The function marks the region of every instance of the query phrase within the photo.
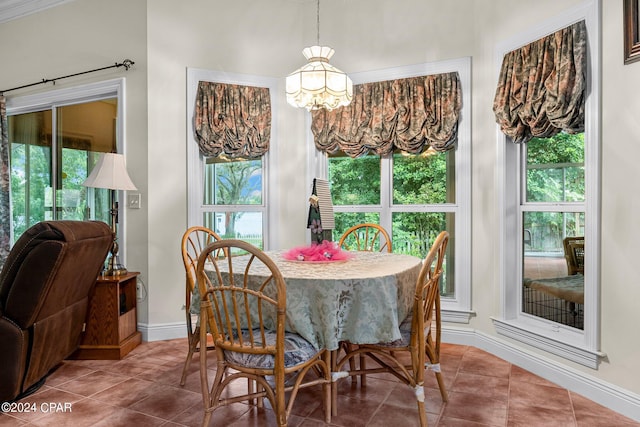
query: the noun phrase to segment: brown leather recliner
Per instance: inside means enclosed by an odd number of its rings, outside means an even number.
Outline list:
[[[78,345],[85,320],[89,293],[96,281],[112,243],[112,233],[107,223],[96,221],[45,221],[32,226],[18,239],[8,256],[0,274],[0,402],[15,400],[41,385],[49,371],[73,353]]]

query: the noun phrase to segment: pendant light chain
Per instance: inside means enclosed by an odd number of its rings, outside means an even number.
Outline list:
[[[317,43],[318,47],[320,44],[319,40],[320,34],[320,15],[319,17],[320,9],[320,5],[319,7],[320,0],[317,0]]]

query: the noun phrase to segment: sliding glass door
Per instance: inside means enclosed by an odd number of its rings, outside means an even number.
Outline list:
[[[12,222],[13,242],[28,228],[41,220],[64,219],[82,220],[97,219],[109,223],[109,211],[110,203],[107,190],[82,187],[82,184],[92,169],[101,152],[116,152],[116,132],[117,98],[111,98],[97,101],[55,107],[38,111],[8,116],[8,130],[10,146]]]

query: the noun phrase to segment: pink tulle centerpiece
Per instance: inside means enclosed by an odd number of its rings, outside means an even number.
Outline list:
[[[347,251],[343,250],[334,242],[326,241],[326,240],[319,244],[313,244],[309,246],[301,246],[292,248],[283,254],[283,257],[288,260],[295,261],[320,262],[341,261],[348,260],[352,255]]]

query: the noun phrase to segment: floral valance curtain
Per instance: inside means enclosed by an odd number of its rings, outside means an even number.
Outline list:
[[[200,81],[198,87],[194,117],[195,136],[201,152],[204,156],[213,157],[223,154],[233,158],[258,158],[268,151],[270,141],[271,125],[271,107],[270,96],[268,88]]]
[[[517,143],[525,143],[533,137],[550,137],[561,131],[569,133],[584,132],[584,104],[586,95],[587,35],[585,22],[581,21],[518,49],[507,53],[504,57],[493,106],[497,122],[504,133]]]
[[[10,192],[9,143],[8,139],[6,106],[6,101],[4,96],[0,95],[0,270],[4,264],[10,250],[11,231]]]
[[[432,147],[438,151],[444,151],[454,148],[457,141],[458,120],[462,104],[461,86],[456,72],[355,85],[351,105],[330,111],[318,110],[312,112],[312,131],[317,149],[330,153],[341,150],[353,158],[372,152],[379,155],[386,155],[397,149],[416,154]]]

